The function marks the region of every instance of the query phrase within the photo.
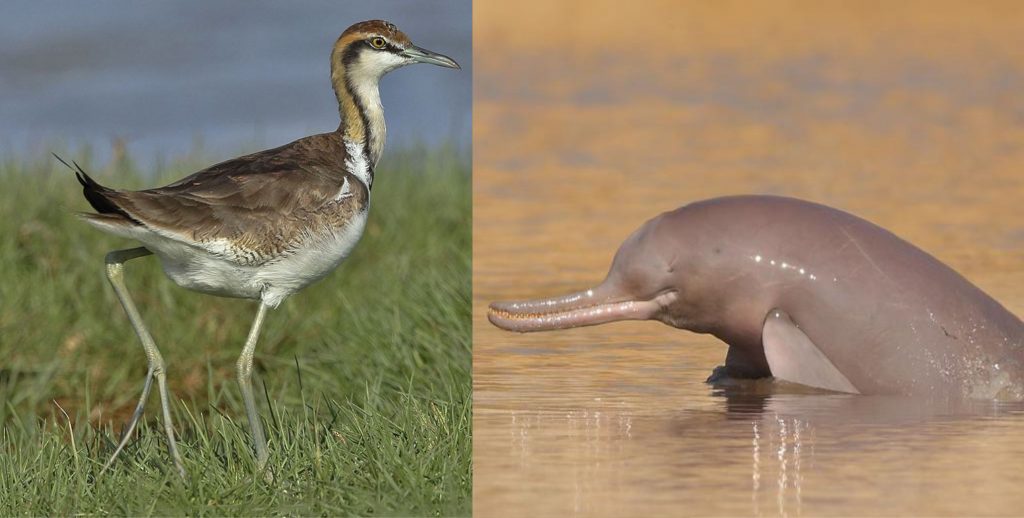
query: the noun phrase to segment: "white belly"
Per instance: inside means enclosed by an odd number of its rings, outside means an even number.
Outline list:
[[[335,269],[351,252],[362,236],[368,215],[369,210],[365,210],[353,218],[348,224],[331,235],[315,239],[298,249],[294,253],[273,261],[262,266],[256,276],[259,282],[267,287],[262,294],[262,300],[275,308],[284,298],[316,281],[321,279]]]
[[[288,296],[325,276],[332,271],[347,257],[361,237],[365,227],[368,211],[363,211],[345,226],[330,234],[312,237],[289,253],[257,266],[245,266],[205,253],[182,243],[163,240],[156,242],[144,242],[160,259],[165,273],[177,284],[187,289],[216,295],[241,298],[258,299],[275,308]]]

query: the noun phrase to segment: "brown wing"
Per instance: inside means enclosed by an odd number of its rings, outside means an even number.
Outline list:
[[[116,191],[103,188],[102,198],[134,222],[163,236],[207,249],[211,253],[223,253],[223,239],[233,242],[245,251],[246,262],[258,262],[283,252],[310,233],[315,233],[343,224],[345,220],[366,207],[369,193],[362,183],[344,169],[345,149],[336,133],[308,137],[280,147],[248,155],[217,164],[164,187],[140,191]]]

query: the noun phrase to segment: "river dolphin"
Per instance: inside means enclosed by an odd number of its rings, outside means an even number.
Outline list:
[[[490,304],[489,321],[506,330],[525,332],[571,328],[624,320],[657,320],[674,327],[715,336],[729,345],[723,372],[734,379],[768,377],[839,392],[867,394],[934,395],[950,397],[1024,399],[1024,322],[944,263],[883,228],[845,212],[819,204],[785,197],[751,195],[718,198],[696,202],[660,215],[645,223],[620,246],[605,281],[591,289],[552,298]]]

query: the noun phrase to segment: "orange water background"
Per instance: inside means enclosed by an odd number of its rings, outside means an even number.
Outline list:
[[[487,301],[545,296],[583,288],[601,280],[619,243],[646,219],[694,200],[726,194],[767,193],[800,197],[842,208],[887,228],[945,261],[1020,316],[1024,307],[1024,2],[544,2],[478,2],[474,7],[474,509],[477,516],[684,514],[848,515],[853,514],[1015,514],[1024,508],[1024,477],[1017,474],[1024,449],[1024,424],[1011,407],[977,417],[897,419],[891,401],[842,401],[775,393],[737,414],[735,401],[700,383],[726,352],[717,340],[649,323],[627,323],[555,333],[513,336],[486,323]],[[870,423],[850,433],[850,422]]]

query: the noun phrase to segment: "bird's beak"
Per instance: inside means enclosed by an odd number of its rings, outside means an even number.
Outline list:
[[[460,65],[452,59],[446,56],[415,46],[411,46],[400,53],[418,62],[432,64],[445,67],[457,69],[461,69]]]

